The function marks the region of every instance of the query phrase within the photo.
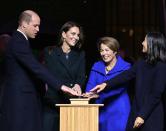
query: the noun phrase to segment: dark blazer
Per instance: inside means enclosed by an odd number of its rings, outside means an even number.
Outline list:
[[[2,109],[0,119],[0,130],[3,131],[41,131],[41,124],[42,120],[41,115],[41,111],[40,96],[38,92],[38,88],[41,88],[36,86],[36,83],[39,79],[47,83],[52,87],[57,90],[60,90],[61,85],[62,85],[54,76],[49,73],[47,69],[38,62],[34,57],[30,48],[29,41],[24,37],[22,33],[21,33],[17,31],[15,32],[14,32],[12,37],[8,45],[6,54],[7,74],[7,82],[4,89],[3,90]]]
[[[63,84],[69,86],[69,87],[73,87],[75,83],[79,84],[80,86],[84,86],[85,78],[85,55],[84,51],[79,51],[71,50],[71,51],[68,55],[68,59],[66,59],[66,55],[65,54],[60,47],[47,47],[45,50],[45,64],[46,66],[54,75],[55,76],[62,81],[63,81]],[[49,88],[46,94],[46,98],[50,100],[54,103],[64,103],[69,102],[69,97],[63,93],[63,94],[60,92],[58,92]]]
[[[135,122],[136,117],[140,116],[141,117],[145,120],[145,123],[137,130],[142,131],[163,131],[164,121],[164,114],[163,101],[162,96],[163,96],[166,85],[165,74],[166,76],[166,64],[161,62],[158,62],[158,63],[154,65],[148,64],[144,60],[140,60],[130,69],[117,76],[107,82],[107,83],[110,87],[114,87],[125,82],[130,80],[134,78],[136,79],[135,88],[135,96],[128,121],[127,129],[125,130],[129,131],[133,130],[134,120]]]

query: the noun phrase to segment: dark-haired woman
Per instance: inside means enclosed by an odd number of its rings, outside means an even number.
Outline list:
[[[45,50],[45,64],[48,69],[59,79],[64,82],[63,83],[63,84],[74,89],[75,90],[81,95],[81,88],[84,84],[85,80],[85,54],[83,50],[81,49],[83,42],[83,34],[81,26],[74,22],[70,21],[68,21],[61,27],[60,34],[60,40],[57,46],[49,47],[48,46]],[[69,100],[70,96],[61,92],[58,92],[48,87],[48,89],[45,97],[45,101],[44,122],[44,131],[59,131],[59,109],[55,108],[55,104],[58,104],[63,103],[61,104],[69,103]]]
[[[135,88],[135,98],[131,109],[126,130],[129,131],[135,130],[138,131],[163,131],[164,123],[164,113],[162,96],[164,92],[166,85],[165,74],[166,76],[166,41],[164,37],[161,33],[155,32],[151,32],[146,35],[145,39],[142,44],[143,46],[142,52],[146,54],[146,55],[145,59],[140,60],[134,64],[134,66],[130,69],[122,73],[116,77],[105,82],[93,88],[91,91],[94,91],[99,92],[103,90],[108,90],[111,86],[112,90],[116,85],[118,85],[135,78],[136,79]]]

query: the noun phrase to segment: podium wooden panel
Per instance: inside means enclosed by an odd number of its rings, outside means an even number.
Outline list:
[[[60,131],[98,131],[99,121],[98,123],[99,110],[99,106],[103,106],[103,104],[94,104],[78,103],[75,103],[71,104],[57,104],[55,105],[60,107]]]

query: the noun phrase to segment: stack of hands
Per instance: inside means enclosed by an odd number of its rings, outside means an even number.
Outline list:
[[[94,98],[98,98],[99,97],[98,93],[102,91],[106,87],[106,83],[101,83],[103,84],[98,85],[92,89],[91,88],[90,92],[87,92],[82,94],[82,92],[80,86],[77,84],[75,84],[73,88],[70,88],[64,85],[61,87],[62,91],[69,94],[73,96],[79,96],[80,97],[91,98],[89,99]]]
[[[100,96],[95,92],[90,91],[90,92],[83,93],[82,96],[83,97],[91,99],[94,98],[98,98]]]
[[[105,89],[106,85],[106,83],[101,83],[103,84],[98,85],[92,89],[91,88],[90,92],[87,92],[82,94],[82,92],[80,87],[77,83],[73,88],[70,88],[66,86],[62,86],[62,87],[61,89],[65,92],[73,96],[75,96],[87,98],[91,99],[93,98],[97,98],[99,97],[98,93]],[[134,128],[138,128],[142,125],[144,124],[144,119],[138,116],[139,117],[136,117],[133,127]]]
[[[66,87],[68,86],[63,85],[61,88],[62,91],[72,96],[76,96],[81,97],[92,99],[93,98],[97,98],[100,96],[96,93],[98,92],[92,91],[84,93],[82,93],[81,88],[78,84],[74,84],[76,85],[72,88]]]

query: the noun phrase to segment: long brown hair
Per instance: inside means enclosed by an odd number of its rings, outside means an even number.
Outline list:
[[[65,33],[70,30],[70,28],[74,27],[78,27],[80,31],[79,40],[76,44],[74,48],[78,49],[82,49],[81,48],[83,44],[83,32],[82,27],[78,24],[72,21],[69,21],[67,22],[61,27],[59,35],[60,36],[60,40],[58,44],[58,46],[62,46],[63,42],[63,40],[62,33],[65,32]]]

